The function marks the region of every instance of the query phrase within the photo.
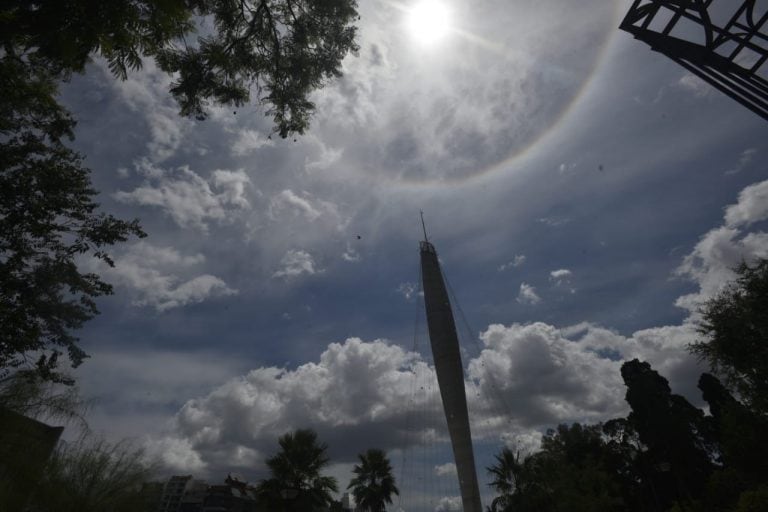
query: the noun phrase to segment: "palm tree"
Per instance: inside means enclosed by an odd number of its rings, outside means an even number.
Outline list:
[[[351,481],[348,488],[352,489],[352,493],[360,510],[367,512],[384,512],[386,503],[392,503],[392,494],[399,495],[399,491],[395,484],[395,479],[392,473],[392,468],[388,459],[383,451],[378,449],[370,449],[363,454],[358,455],[361,463],[353,468],[353,472],[356,476]]]
[[[489,509],[492,512],[498,512],[510,510],[513,506],[515,494],[521,492],[523,485],[524,475],[524,464],[520,459],[519,451],[516,455],[509,447],[504,447],[500,453],[494,456],[496,460],[496,464],[486,469],[493,479],[489,485],[499,494],[493,501]]]
[[[305,512],[315,510],[328,505],[332,502],[331,492],[338,492],[337,482],[335,478],[321,475],[321,470],[328,464],[329,459],[326,453],[327,447],[326,443],[318,443],[316,432],[306,429],[300,429],[282,436],[278,440],[281,450],[266,461],[271,473],[272,477],[260,483],[257,490],[262,502],[272,510],[283,510],[287,512]]]
[[[487,511],[492,512],[529,511],[529,510],[540,511],[552,510],[552,500],[546,482],[546,476],[553,471],[552,465],[556,460],[540,453],[532,456],[527,456],[521,460],[520,453],[515,453],[505,446],[500,453],[495,455],[496,465],[486,468],[493,479],[489,485],[499,494],[492,502]]]

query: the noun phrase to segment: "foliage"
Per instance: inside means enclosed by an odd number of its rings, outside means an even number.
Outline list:
[[[752,409],[763,415],[768,415],[768,260],[762,258],[752,266],[742,263],[736,270],[738,278],[720,293],[705,303],[701,310],[702,320],[699,325],[699,331],[706,337],[691,346],[691,350],[710,365],[716,373],[723,376],[728,384],[734,387]]]
[[[751,503],[751,496],[760,496],[760,488],[768,479],[768,445],[763,438],[768,430],[768,421],[764,416],[756,414],[735,399],[725,387],[714,376],[704,373],[699,380],[699,386],[712,414],[708,419],[714,436],[717,440],[722,467],[715,471],[710,478],[702,502],[701,510],[731,510],[737,503],[736,510],[744,503]]]
[[[75,421],[83,430],[88,429],[83,415],[87,408],[87,403],[80,397],[78,388],[74,386],[63,386],[43,379],[38,372],[30,370],[22,370],[0,381],[0,406],[31,418],[69,422]]]
[[[111,293],[112,288],[95,274],[79,272],[76,261],[79,255],[90,255],[112,265],[106,247],[134,236],[144,236],[136,220],[127,222],[99,212],[87,169],[82,166],[81,157],[63,144],[63,138],[72,136],[75,121],[53,98],[56,87],[52,80],[33,66],[6,56],[0,62],[0,324],[0,377],[7,376],[12,369],[33,364],[44,379],[71,383],[70,379],[55,371],[59,355],[65,350],[73,366],[79,365],[86,356],[72,332],[97,313],[94,297]]]
[[[635,360],[622,364],[621,373],[627,387],[626,400],[633,409],[627,419],[637,433],[644,448],[643,459],[650,463],[645,467],[660,502],[671,505],[673,501],[690,501],[701,494],[714,467],[712,461],[715,441],[706,425],[703,412],[693,406],[682,396],[671,393],[667,380],[654,371],[649,364]]]
[[[64,138],[72,138],[75,121],[56,100],[58,83],[69,79],[73,72],[83,72],[92,55],[102,55],[117,78],[125,79],[129,70],[139,69],[145,59],[152,59],[175,79],[170,91],[180,104],[182,114],[204,119],[208,102],[239,106],[250,100],[251,88],[273,117],[276,131],[283,137],[304,131],[314,107],[308,96],[329,79],[339,76],[344,55],[356,51],[354,22],[357,18],[355,0],[121,0],[24,1],[10,0],[0,5],[0,326],[0,379],[20,367],[34,366],[46,380],[73,383],[56,371],[59,357],[65,350],[74,368],[86,357],[72,332],[98,313],[94,299],[113,290],[95,274],[79,272],[75,258],[87,254],[113,265],[105,249],[132,236],[144,236],[136,220],[128,222],[98,212],[88,170],[82,164],[82,158],[63,143]]]
[[[764,441],[764,434],[768,429],[768,422],[736,400],[714,376],[704,373],[698,382],[711,413],[707,416],[678,395],[671,394],[667,381],[645,363],[635,360],[621,366],[631,411],[628,417],[610,420],[603,425],[562,425],[548,432],[539,451],[524,458],[505,447],[496,457],[496,463],[488,469],[493,479],[491,485],[498,494],[489,508],[489,512],[584,510],[731,512],[739,510],[765,510],[765,485],[768,480],[768,445]]]
[[[546,510],[551,503],[540,469],[537,465],[540,462],[532,457],[526,457],[521,460],[519,452],[515,453],[505,446],[500,453],[495,456],[496,463],[490,467],[486,468],[493,479],[489,485],[499,494],[492,502],[489,508],[490,512],[501,512],[511,510]]]
[[[327,466],[329,459],[326,453],[328,446],[324,443],[318,443],[316,432],[306,429],[300,429],[281,436],[278,440],[280,451],[266,461],[272,477],[263,481],[256,488],[261,501],[271,510],[298,511],[305,512],[329,505],[332,501],[331,492],[338,492],[336,478],[322,475],[321,471]]]
[[[611,463],[610,448],[604,441],[600,425],[584,426],[577,423],[571,426],[561,425],[555,430],[550,430],[543,439],[540,451],[521,459],[520,455],[505,447],[496,457],[496,464],[487,468],[493,479],[490,485],[499,493],[490,506],[491,512],[524,511],[598,511],[625,510],[629,508],[623,499],[618,475]]]
[[[258,101],[268,105],[267,113],[273,116],[276,130],[282,137],[305,132],[314,106],[307,96],[329,79],[340,76],[341,62],[347,53],[357,51],[355,22],[358,18],[356,2],[351,0],[115,0],[106,3],[98,0],[44,1],[8,0],[0,9],[0,42],[7,56],[22,58],[55,79],[67,79],[72,72],[82,72],[92,53],[103,56],[116,77],[125,79],[129,70],[140,69],[144,58],[154,58],[160,68],[176,78],[170,91],[179,102],[182,114],[205,118],[208,101],[237,106],[249,102],[253,86]]]
[[[88,436],[84,436],[73,443],[62,442],[49,461],[43,477],[32,497],[28,508],[29,512],[98,512],[106,510],[113,512],[130,512],[141,509],[143,499],[140,493],[142,484],[148,480],[151,470],[143,463],[144,453],[125,442],[114,444]]]
[[[734,512],[765,512],[768,507],[768,483],[753,490],[744,492],[740,497]]]
[[[689,403],[684,397],[672,393],[667,381],[646,363],[636,360],[625,362],[620,370],[627,389],[626,400],[632,410],[627,417],[610,420],[602,426],[560,426],[545,437],[540,451],[522,459],[506,447],[496,457],[496,464],[488,469],[493,477],[491,485],[498,493],[489,510],[493,512],[509,511],[598,510],[729,512],[768,510],[768,443],[764,442],[767,430],[768,376],[768,260],[761,260],[751,267],[743,263],[737,270],[738,279],[703,307],[700,331],[709,338],[691,347],[735,388],[744,402],[739,401],[714,375],[703,373],[697,385],[709,407],[709,416]]]
[[[379,449],[369,449],[363,454],[359,454],[360,464],[354,466],[353,471],[355,475],[348,486],[352,493],[361,512],[384,512],[387,503],[392,503],[392,494],[399,495],[399,491],[395,484],[395,480],[390,462],[383,451]]]

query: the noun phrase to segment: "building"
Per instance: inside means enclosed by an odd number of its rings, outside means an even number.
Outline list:
[[[181,501],[187,489],[192,483],[192,475],[186,475],[182,476],[171,476],[164,486],[160,504],[157,512],[179,512]]]
[[[345,492],[342,497],[341,502],[341,507],[343,512],[353,512],[355,507],[352,499],[349,493]]]
[[[206,482],[199,480],[192,480],[186,487],[183,495],[180,501],[178,512],[201,512],[210,487]]]
[[[64,429],[63,427],[53,427],[0,406],[0,510],[23,510],[38,481],[44,473],[46,463],[53,452]]]

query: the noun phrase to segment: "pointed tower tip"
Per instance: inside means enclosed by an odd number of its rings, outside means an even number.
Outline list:
[[[424,239],[419,245],[422,252],[426,252],[437,253],[434,247],[429,241],[425,225],[424,216],[423,211],[420,210],[421,219],[423,231]]]

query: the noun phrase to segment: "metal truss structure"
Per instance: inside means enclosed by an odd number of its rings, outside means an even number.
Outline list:
[[[768,121],[768,82],[765,69],[761,69],[768,59],[768,36],[762,29],[768,20],[768,5],[761,6],[766,11],[761,14],[756,9],[757,0],[732,1],[735,11],[726,24],[719,26],[713,22],[709,8],[714,0],[635,0],[619,28],[648,44],[653,50],[665,55],[722,92],[728,95]]]

